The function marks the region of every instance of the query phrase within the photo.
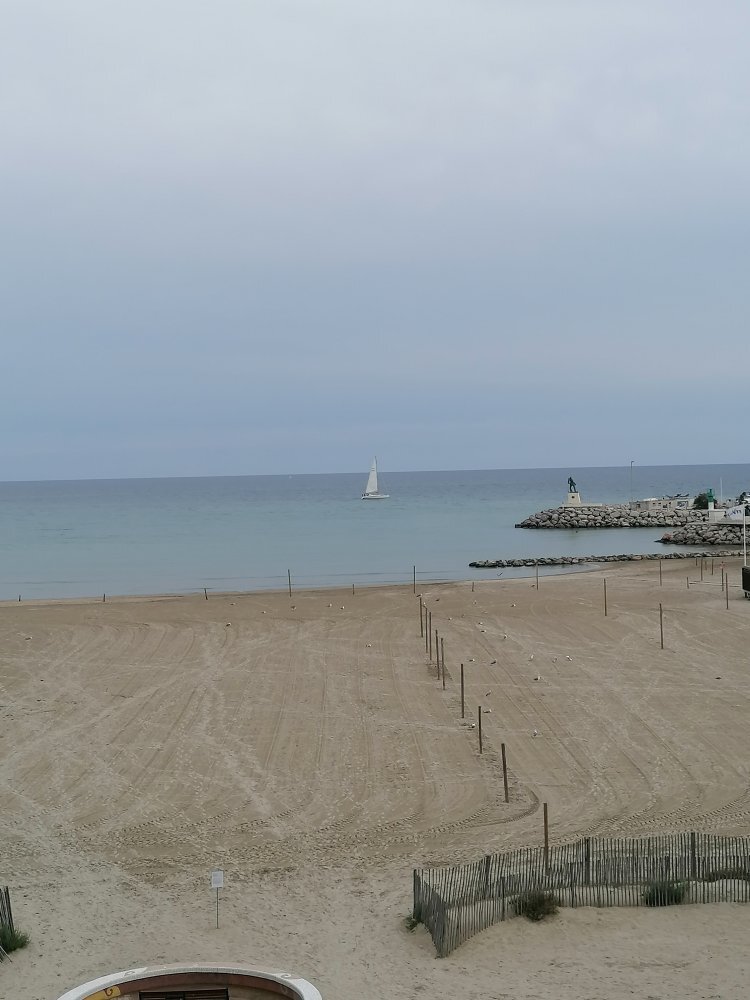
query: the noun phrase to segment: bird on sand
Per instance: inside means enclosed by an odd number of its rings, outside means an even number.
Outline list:
[[[529,661],[533,661],[534,659],[534,655],[532,652],[529,657]]]
[[[573,662],[572,661],[572,657],[570,655],[566,655],[566,660]]]
[[[492,660],[491,662],[490,660],[490,665],[495,665],[497,662],[497,660]]]
[[[537,737],[539,734],[537,729],[534,729],[533,733],[532,734],[533,737]]]
[[[491,696],[492,693],[491,690],[489,690],[485,693],[485,697],[487,697]]]

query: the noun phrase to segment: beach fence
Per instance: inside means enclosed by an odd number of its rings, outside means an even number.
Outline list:
[[[750,837],[731,838],[697,833],[681,833],[634,839],[585,838],[574,843],[548,848],[525,848],[510,852],[487,855],[479,861],[459,866],[414,870],[413,918],[428,927],[439,958],[447,956],[468,938],[496,923],[517,915],[517,908],[529,892],[552,893],[558,906],[619,906],[666,905],[666,901],[690,903],[726,901],[743,902],[750,900]]]
[[[9,889],[6,885],[5,887],[0,888],[0,929],[6,928],[12,933],[14,929]],[[8,957],[0,942],[0,961]]]

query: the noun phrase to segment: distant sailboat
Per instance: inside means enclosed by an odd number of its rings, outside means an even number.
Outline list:
[[[377,459],[374,457],[369,474],[366,487],[361,499],[364,500],[376,500],[389,498],[389,495],[379,493],[378,486]]]

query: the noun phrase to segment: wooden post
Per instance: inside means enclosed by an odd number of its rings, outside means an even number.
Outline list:
[[[102,602],[105,603],[106,603],[106,593],[103,594]]]
[[[19,593],[18,597],[18,601],[20,604],[21,600],[21,596]]]
[[[659,604],[660,626],[660,641],[661,649],[664,649],[664,643],[663,620],[663,608],[661,603]]]
[[[423,609],[423,605],[422,600],[420,595],[419,604],[420,630],[420,637],[424,639],[424,632]]]
[[[432,616],[431,612],[428,612],[429,618],[428,641],[429,639],[429,657],[430,663],[432,660]]]
[[[729,610],[729,585],[728,572],[725,577],[725,585],[726,605],[726,609]]]
[[[480,704],[478,707],[478,737],[479,753],[482,754],[483,752],[482,727],[482,709]]]
[[[444,648],[444,641],[442,636],[440,640],[441,648],[442,677],[442,685],[444,691],[446,687],[445,665]]]
[[[604,616],[606,617],[608,613],[607,604],[607,581],[604,577],[603,584],[604,608]]]
[[[538,562],[535,567],[536,573],[536,588],[538,591],[539,587],[539,571]]]
[[[460,680],[461,702],[461,718],[464,719],[465,717],[465,693],[464,670],[464,665],[462,662],[460,665]]]
[[[703,556],[701,556],[700,563],[700,578],[701,582],[703,582],[704,574],[704,560]]]
[[[725,578],[724,565],[722,561],[721,568],[721,587],[722,593],[724,590],[724,584]]]
[[[584,841],[584,866],[585,884],[589,886],[591,878],[591,841],[588,836]]]
[[[438,672],[438,678],[440,674],[440,650],[438,638],[438,631],[439,630],[435,629],[435,652],[437,672]]]
[[[714,575],[714,559],[712,556],[711,563],[711,575]]]
[[[696,833],[691,831],[690,836],[690,862],[691,878],[696,879],[697,877],[697,854]]]
[[[414,564],[413,569],[413,593],[416,594],[416,567]]]
[[[289,568],[288,571],[288,589],[289,597],[292,597],[291,574]]]
[[[204,587],[204,596],[206,601],[208,600],[207,593],[207,588]]]
[[[474,593],[474,581],[472,581],[472,593]]]
[[[686,576],[686,587],[689,591],[690,585],[689,576]]]
[[[660,587],[661,587],[663,583],[662,574],[662,563],[663,561],[660,557],[659,562],[659,583]]]
[[[544,841],[544,857],[545,873],[549,873],[549,834],[548,811],[548,805],[545,801],[543,805]]]
[[[429,652],[430,638],[430,616],[431,614],[425,606],[425,648],[426,652]],[[431,659],[431,653],[429,658]]]
[[[501,755],[503,775],[504,791],[504,799],[507,804],[509,801],[509,792],[506,757],[506,748],[505,743],[501,743]]]

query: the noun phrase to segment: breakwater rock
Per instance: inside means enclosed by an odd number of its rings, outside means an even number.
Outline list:
[[[680,527],[695,523],[700,525],[706,518],[705,512],[692,510],[655,511],[642,511],[634,510],[627,504],[604,504],[600,506],[560,507],[542,511],[531,515],[521,522],[516,524],[516,528],[563,529],[619,528],[628,527]]]
[[[720,551],[701,551],[637,554],[598,555],[546,557],[522,559],[514,559],[476,560],[469,563],[470,568],[481,569],[491,569],[511,567],[562,566],[570,566],[593,563],[632,562],[664,559],[713,558],[730,558],[738,556],[735,550]]]
[[[689,524],[673,532],[666,533],[658,540],[664,543],[686,545],[737,546],[742,544],[742,522],[712,523],[697,523]]]

